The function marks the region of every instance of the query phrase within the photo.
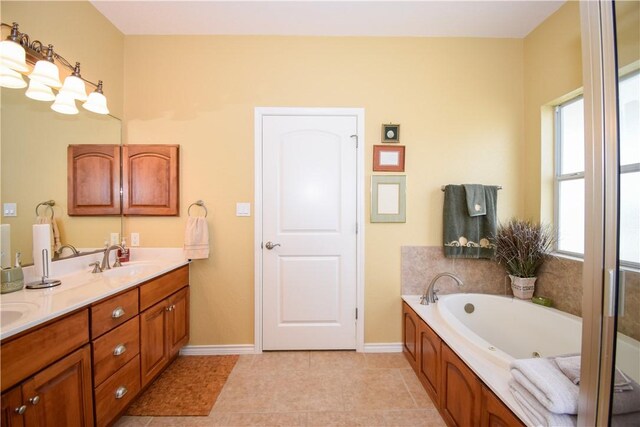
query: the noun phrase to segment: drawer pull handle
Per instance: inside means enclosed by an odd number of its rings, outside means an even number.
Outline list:
[[[125,312],[125,310],[120,306],[119,306],[113,310],[112,314],[112,318],[116,319],[121,317],[124,316]]]
[[[26,405],[22,405],[22,406],[16,408],[15,411],[17,414],[22,415],[25,413],[27,408]]]
[[[116,399],[120,399],[124,397],[127,393],[128,391],[126,387],[122,386],[119,386],[115,393],[115,397]]]
[[[33,405],[37,405],[40,401],[40,397],[37,395],[29,399],[29,402]]]
[[[113,351],[113,355],[116,356],[122,355],[126,351],[126,347],[124,344],[120,344],[116,346]]]

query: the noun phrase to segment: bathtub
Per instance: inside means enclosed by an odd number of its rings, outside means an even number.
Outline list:
[[[441,316],[451,327],[468,339],[471,344],[483,350],[492,360],[506,368],[513,359],[554,356],[581,352],[582,321],[579,317],[553,309],[510,297],[482,294],[452,294],[441,297],[436,305]],[[640,377],[640,342],[619,333],[616,366],[637,381]]]
[[[401,297],[512,411],[528,425],[531,423],[509,391],[508,383],[511,378],[509,366],[513,359],[551,356],[581,352],[581,321],[579,317],[511,297],[481,294],[451,294],[442,296],[436,304],[421,305],[417,295],[406,295]],[[639,383],[640,371],[640,342],[618,333],[617,367]]]

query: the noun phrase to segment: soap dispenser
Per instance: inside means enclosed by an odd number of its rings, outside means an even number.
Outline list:
[[[117,254],[118,259],[121,263],[125,262],[129,262],[130,258],[130,254],[129,249],[126,245],[126,239],[123,238],[121,242],[121,247],[124,249],[118,249]]]
[[[1,274],[1,278],[0,293],[3,294],[17,291],[23,289],[24,285],[24,276],[21,265],[21,253],[17,251],[15,258],[15,264],[13,268],[8,268],[2,269]]]

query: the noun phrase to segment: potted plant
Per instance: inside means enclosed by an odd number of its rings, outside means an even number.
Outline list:
[[[514,296],[523,299],[532,299],[535,288],[536,273],[552,250],[555,240],[553,230],[548,226],[530,221],[513,218],[507,222],[499,225],[494,240],[496,247],[495,260],[505,267],[511,279],[511,285]]]

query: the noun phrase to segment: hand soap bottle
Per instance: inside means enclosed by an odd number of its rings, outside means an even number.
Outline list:
[[[0,293],[4,294],[16,291],[23,289],[24,285],[24,275],[21,266],[21,261],[20,259],[21,253],[17,251],[15,259],[15,266],[11,268],[2,269],[1,274],[1,281]]]
[[[130,255],[129,250],[126,246],[126,241],[123,237],[123,239],[121,243],[123,250],[118,249],[117,254],[118,258],[121,263],[130,261]]]

